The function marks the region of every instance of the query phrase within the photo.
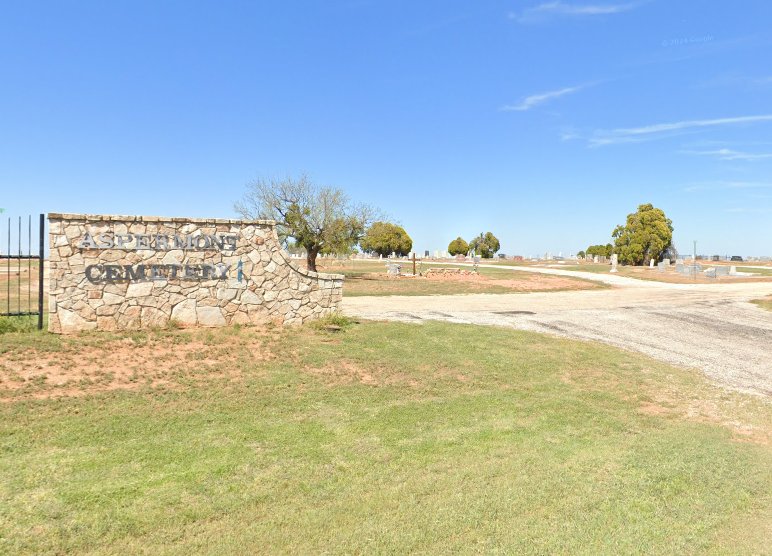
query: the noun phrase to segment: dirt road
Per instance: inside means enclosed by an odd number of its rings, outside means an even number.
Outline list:
[[[587,340],[600,341],[623,348],[638,351],[672,364],[698,368],[718,383],[734,389],[772,397],[772,312],[766,311],[747,301],[772,294],[772,282],[723,284],[673,284],[637,280],[618,276],[571,272],[545,268],[533,269],[513,268],[513,270],[585,277],[610,283],[614,288],[606,290],[519,294],[482,294],[451,296],[405,297],[343,297],[344,314],[371,319],[417,322],[428,319],[477,324],[507,326]]]

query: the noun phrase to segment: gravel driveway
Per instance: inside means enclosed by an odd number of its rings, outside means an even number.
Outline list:
[[[613,284],[613,289],[521,294],[484,294],[416,297],[400,296],[343,298],[342,310],[345,314],[368,319],[419,322],[426,319],[475,324],[507,326],[586,340],[600,341],[622,348],[638,351],[663,361],[681,366],[698,368],[715,381],[733,389],[772,397],[772,312],[766,311],[747,301],[772,294],[772,282],[721,284],[673,284],[637,280],[618,276],[564,271],[556,269],[512,267],[512,270],[584,277]]]

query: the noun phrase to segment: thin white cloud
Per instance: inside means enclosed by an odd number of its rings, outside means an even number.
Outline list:
[[[731,189],[744,189],[767,188],[772,188],[772,183],[766,182],[726,182],[726,188]]]
[[[583,5],[571,4],[560,1],[550,1],[528,8],[519,13],[509,12],[508,17],[521,23],[529,23],[544,20],[553,17],[574,17],[608,15],[616,14],[632,10],[640,4],[636,2],[620,4],[587,4]]]
[[[713,156],[725,161],[752,161],[772,158],[772,153],[748,153],[725,148],[715,150],[693,151],[680,151],[685,154],[689,154],[705,156]]]
[[[772,84],[772,76],[750,76],[740,72],[732,71],[734,72],[723,73],[701,82],[695,85],[696,88],[739,88],[745,90],[752,90],[765,89]]]
[[[561,132],[560,137],[561,141],[566,142],[564,141],[569,141],[577,139],[582,139],[581,135],[577,131],[572,128],[567,128]]]
[[[580,86],[568,87],[561,89],[532,95],[524,98],[520,103],[512,105],[506,105],[501,108],[502,111],[526,111],[537,106],[558,98],[575,93],[587,87],[587,85],[578,85]]]
[[[671,123],[659,124],[652,125],[635,128],[623,128],[612,130],[612,134],[630,136],[665,132],[697,127],[706,127],[746,123],[754,123],[762,121],[772,121],[772,114],[763,115],[723,118],[703,120],[690,120]]]
[[[613,144],[635,142],[654,139],[680,132],[685,132],[714,127],[730,125],[747,124],[772,121],[772,114],[736,117],[699,120],[688,120],[670,123],[656,124],[633,128],[621,128],[609,130],[597,130],[590,140],[591,146],[603,146]]]

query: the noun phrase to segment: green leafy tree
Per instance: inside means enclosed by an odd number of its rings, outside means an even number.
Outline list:
[[[586,254],[585,251],[580,251],[577,253],[577,257],[580,258],[585,258]]]
[[[448,253],[453,256],[458,255],[466,255],[469,251],[469,246],[467,242],[461,237],[457,237],[455,240],[451,241],[448,247]]]
[[[587,248],[586,254],[592,256],[601,256],[610,257],[613,253],[613,247],[611,243],[604,245],[593,245]]]
[[[314,185],[304,174],[297,179],[289,178],[281,180],[259,180],[250,184],[242,200],[233,205],[235,209],[244,219],[270,219],[276,221],[279,238],[286,243],[292,243],[306,251],[308,270],[317,271],[316,260],[319,254],[333,254],[350,253],[354,245],[359,242],[368,226],[375,218],[375,211],[367,205],[353,205],[342,190]]]
[[[661,209],[656,208],[651,204],[644,204],[639,206],[637,211],[628,215],[625,225],[617,226],[612,235],[615,240],[615,249],[621,263],[634,265],[649,264],[650,260],[659,260],[665,252],[671,247],[673,229],[672,222]]]
[[[475,251],[475,253],[483,258],[492,258],[496,252],[500,250],[500,241],[490,232],[486,232],[485,234],[481,234],[469,242],[469,248]]]
[[[360,246],[364,252],[376,253],[383,256],[389,256],[392,252],[400,256],[404,256],[410,253],[413,244],[412,240],[403,227],[387,222],[375,222],[369,228],[360,242]]]

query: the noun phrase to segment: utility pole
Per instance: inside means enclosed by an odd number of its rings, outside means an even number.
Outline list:
[[[693,248],[693,273],[694,279],[696,282],[697,278],[697,262],[696,255],[697,251],[696,250],[697,240],[694,240],[693,243],[694,247]]]

